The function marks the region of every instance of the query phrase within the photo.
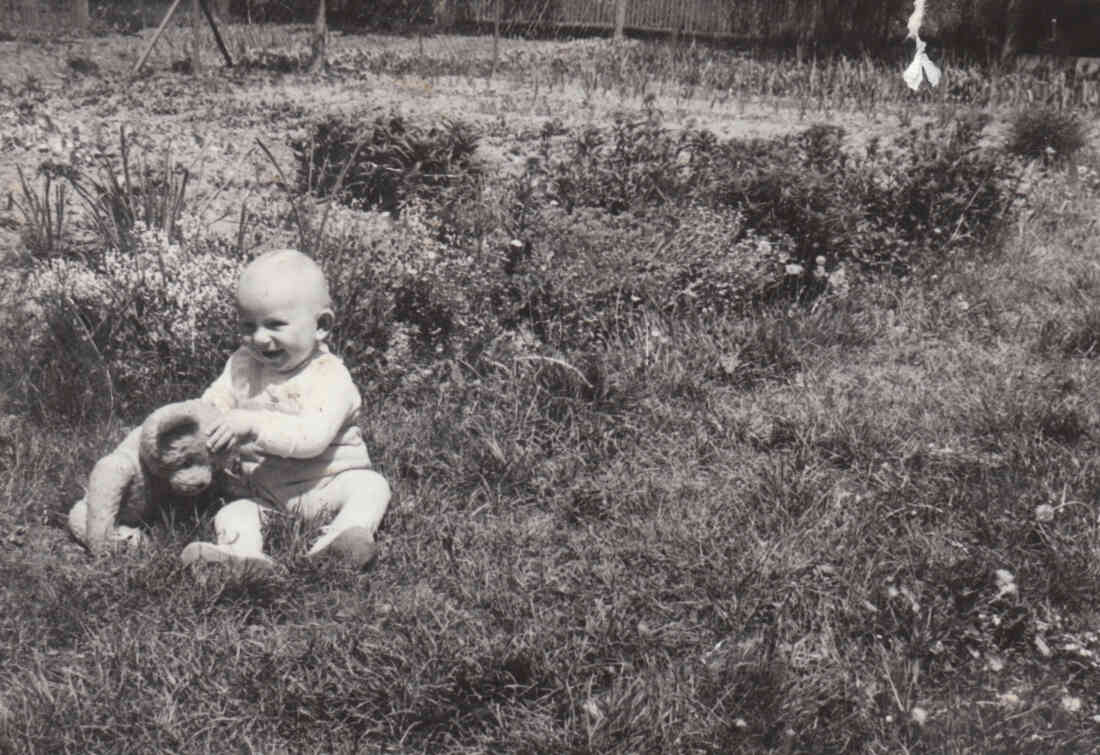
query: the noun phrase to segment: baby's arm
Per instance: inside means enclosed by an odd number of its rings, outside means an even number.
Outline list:
[[[361,402],[358,392],[345,367],[338,362],[329,362],[320,366],[299,399],[300,411],[294,414],[263,410],[232,410],[224,416],[221,425],[211,437],[211,447],[217,450],[221,447],[250,441],[254,449],[262,453],[289,458],[307,459],[318,456],[333,442],[346,423],[359,409]]]

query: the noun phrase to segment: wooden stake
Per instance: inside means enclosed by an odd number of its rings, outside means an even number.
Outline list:
[[[501,22],[501,0],[495,0],[494,15],[494,31],[492,53],[492,65],[490,75],[490,80],[494,77],[497,69],[499,54],[500,26]]]
[[[142,54],[131,72],[131,76],[136,75],[145,62],[180,4],[181,0],[173,0],[172,4],[166,13]]]
[[[191,0],[192,28],[192,42],[191,71],[192,75],[200,75],[202,68],[200,56],[201,34],[201,0]]]
[[[312,43],[312,53],[310,62],[308,66],[308,73],[315,74],[323,70],[326,55],[327,29],[327,12],[325,0],[318,0],[317,13],[315,19]]]
[[[207,0],[199,0],[201,8],[213,32],[218,47],[226,63],[227,67],[232,67],[233,63],[230,55],[216,25],[215,20],[209,9]]]

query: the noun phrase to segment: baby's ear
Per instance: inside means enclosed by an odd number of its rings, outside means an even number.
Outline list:
[[[325,309],[318,314],[317,319],[316,339],[319,341],[326,339],[330,333],[334,325],[334,312],[330,309]]]

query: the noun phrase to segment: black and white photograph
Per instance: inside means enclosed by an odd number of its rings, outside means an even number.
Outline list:
[[[294,755],[846,755],[1100,753],[1100,0],[0,0],[0,755]]]

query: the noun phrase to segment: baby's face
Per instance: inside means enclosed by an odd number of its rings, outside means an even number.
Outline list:
[[[325,333],[319,327],[320,319],[328,311],[319,309],[317,299],[302,280],[295,280],[285,276],[259,270],[242,277],[238,290],[238,315],[242,342],[257,360],[269,368],[279,372],[293,371],[311,356]]]

